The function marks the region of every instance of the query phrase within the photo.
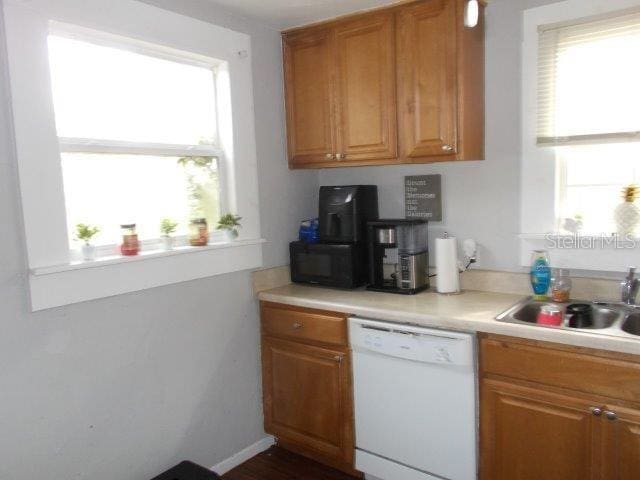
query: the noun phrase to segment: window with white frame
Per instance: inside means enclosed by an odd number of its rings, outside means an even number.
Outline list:
[[[94,244],[113,245],[119,242],[120,224],[137,224],[139,238],[151,249],[156,245],[150,240],[158,238],[161,219],[168,218],[178,223],[177,236],[186,235],[190,219],[205,218],[211,226],[219,219],[221,210],[220,177],[219,173],[224,157],[217,140],[216,81],[217,60],[193,59],[186,54],[169,56],[160,49],[134,47],[124,39],[117,41],[60,31],[55,31],[47,37],[56,126],[60,147],[68,232],[71,248],[77,245],[74,241],[75,226],[80,223],[98,226],[100,232]]]
[[[34,0],[2,2],[15,147],[29,277],[31,309],[37,310],[259,267],[262,261],[259,209],[251,44],[251,36],[134,0],[111,1],[106,9],[104,0]],[[243,218],[239,237],[230,243],[213,234],[209,246],[176,248],[170,251],[159,250],[160,220],[168,217],[179,223],[177,235],[182,236],[192,218],[206,218],[212,231],[219,216],[230,212]],[[98,245],[98,261],[81,262],[73,239],[77,223],[97,225],[102,231],[93,243]],[[121,241],[119,225],[136,223],[143,250],[139,256],[112,255]],[[187,243],[185,236],[176,239],[176,245]]]
[[[575,230],[575,225],[579,223],[583,234],[610,234],[616,231],[613,214],[615,208],[621,201],[621,191],[624,186],[640,182],[640,75],[638,56],[640,51],[640,10],[607,14],[581,21],[540,26],[538,35],[537,126],[537,147],[551,147],[556,161],[556,231]]]

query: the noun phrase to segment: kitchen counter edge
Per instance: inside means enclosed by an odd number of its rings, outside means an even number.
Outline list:
[[[402,324],[466,332],[494,334],[616,352],[640,355],[640,339],[622,337],[517,324],[506,323],[495,320],[496,316],[525,297],[518,295],[476,291],[467,291],[455,296],[445,296],[432,292],[425,292],[411,296],[396,295],[362,290],[347,291],[320,287],[292,284],[260,292],[257,297],[262,301],[322,310]]]

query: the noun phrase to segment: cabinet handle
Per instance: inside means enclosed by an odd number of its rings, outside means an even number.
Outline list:
[[[343,359],[343,357],[339,355],[335,355],[337,356],[334,356],[334,360],[339,363],[341,363]]]
[[[591,407],[591,413],[595,416],[601,416],[601,415],[603,412],[602,408],[597,407],[593,407],[592,409]]]
[[[446,144],[442,146],[442,150],[446,152],[449,152],[453,150],[453,147],[450,145]]]
[[[292,326],[295,329],[299,329],[303,327],[303,324],[295,322]]]
[[[617,419],[618,418],[616,413],[611,411],[604,411],[605,415],[608,420],[613,421]]]

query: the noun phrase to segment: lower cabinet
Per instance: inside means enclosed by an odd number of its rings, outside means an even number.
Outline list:
[[[330,312],[301,309],[273,304],[263,304],[261,309],[262,325],[262,356],[264,419],[266,432],[275,436],[279,445],[350,473],[356,473],[353,468],[354,452],[353,399],[351,377],[351,362],[348,348],[346,318]]]
[[[602,446],[600,458],[601,472],[600,479],[631,480],[640,478],[640,409],[631,409],[614,405],[607,405],[606,412],[614,413],[615,417],[607,418],[607,413],[603,414],[606,419],[602,439]]]
[[[513,339],[486,337],[481,340],[481,422],[481,480],[628,480],[640,478],[640,398],[636,392],[640,382],[640,357],[629,356]],[[593,383],[592,378],[605,378],[611,372],[617,373],[598,383]],[[609,396],[617,384],[616,399]],[[549,358],[555,359],[555,363],[549,364]],[[569,371],[571,378],[563,380]]]
[[[580,399],[552,394],[539,389],[532,389],[486,379],[483,384],[481,419],[483,480],[569,480],[592,479],[596,448],[594,435],[597,419],[590,411],[591,404]]]

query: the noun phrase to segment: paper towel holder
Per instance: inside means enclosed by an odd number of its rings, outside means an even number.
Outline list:
[[[460,286],[460,281],[459,277],[460,271],[458,264],[457,249],[457,242],[455,237],[450,237],[447,231],[445,231],[442,239],[436,239],[436,292],[442,295],[458,295],[462,293]]]

